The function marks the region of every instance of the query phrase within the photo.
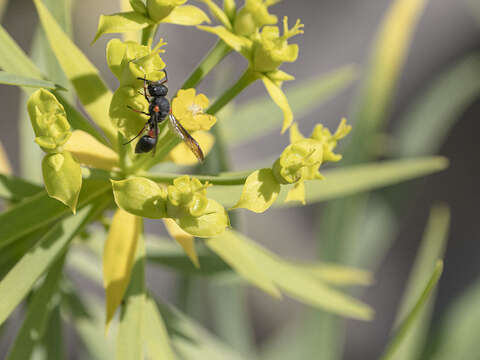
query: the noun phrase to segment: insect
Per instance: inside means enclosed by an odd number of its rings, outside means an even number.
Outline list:
[[[170,103],[166,96],[168,92],[168,88],[165,84],[168,80],[167,73],[164,69],[165,78],[159,81],[151,81],[146,79],[146,76],[137,79],[144,81],[144,90],[143,94],[149,103],[149,109],[148,113],[143,111],[138,110],[128,106],[133,111],[144,114],[150,117],[141,130],[136,136],[123,145],[126,145],[142,135],[146,129],[147,133],[140,138],[135,147],[135,153],[145,153],[151,151],[155,152],[156,146],[158,141],[159,125],[162,122],[168,117],[169,123],[173,132],[183,140],[200,162],[204,160],[204,155],[198,143],[177,120],[173,115]]]

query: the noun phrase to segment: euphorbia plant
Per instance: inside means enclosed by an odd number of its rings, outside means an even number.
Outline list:
[[[321,189],[324,176],[318,171],[325,162],[338,162],[342,156],[334,152],[337,142],[349,134],[351,128],[343,119],[334,134],[322,125],[316,125],[310,137],[304,137],[299,131],[282,85],[295,78],[279,69],[284,62],[295,62],[300,51],[290,38],[303,33],[303,25],[298,19],[291,28],[285,16],[280,27],[277,16],[269,13],[276,0],[246,0],[242,8],[234,0],[225,0],[222,8],[210,0],[201,1],[220,24],[216,26],[199,25],[211,21],[201,9],[182,0],[130,0],[130,11],[100,17],[96,40],[104,34],[141,31],[140,41],[113,39],[106,46],[106,63],[119,82],[114,91],[109,90],[96,69],[65,33],[40,0],[33,0],[53,52],[87,114],[100,130],[90,124],[53,83],[49,88],[36,81],[37,91],[26,90],[30,96],[27,107],[37,143],[46,154],[41,165],[46,193],[32,184],[24,184],[21,191],[12,194],[9,200],[24,200],[1,215],[3,229],[0,248],[19,242],[28,249],[20,261],[12,254],[14,264],[0,284],[0,290],[10,289],[26,267],[33,265],[33,270],[24,275],[24,284],[0,312],[1,324],[44,274],[48,273],[32,301],[48,302],[56,291],[67,303],[73,299],[70,284],[59,279],[72,241],[95,248],[90,224],[100,222],[109,234],[102,236],[103,280],[106,295],[105,326],[109,327],[118,308],[122,308],[117,344],[135,337],[134,358],[143,358],[144,347],[151,356],[157,356],[160,342],[164,358],[173,358],[162,319],[147,289],[144,276],[145,260],[150,255],[145,248],[143,218],[162,219],[168,232],[182,247],[198,271],[220,262],[220,271],[232,271],[276,298],[284,292],[306,303],[334,313],[358,319],[370,319],[373,313],[367,305],[333,288],[331,284],[339,280],[331,274],[359,274],[358,270],[337,267],[319,270],[318,266],[295,263],[279,258],[241,234],[241,229],[233,228],[230,219],[240,207],[260,214],[272,206],[283,191],[285,200],[303,204],[308,202],[308,183]],[[187,26],[217,35],[219,40],[177,92],[170,91],[172,114],[198,142],[207,157],[215,152],[217,174],[209,174],[198,164],[199,173],[185,172],[184,167],[198,163],[188,148],[163,121],[160,125],[157,147],[153,153],[139,154],[134,153],[135,142],[128,143],[143,127],[149,116],[135,112],[131,108],[148,113],[149,104],[144,93],[144,79],[155,81],[164,79],[165,69],[175,65],[165,64],[161,56],[168,48],[164,38],[155,43],[158,25],[167,23]],[[223,148],[213,146],[223,142],[221,131],[210,132],[222,119],[221,109],[233,101],[237,95],[256,80],[262,80],[270,96],[283,112],[283,119],[278,120],[277,135],[290,128],[290,141],[269,167],[233,173],[217,160]],[[249,60],[242,76],[211,103],[207,95],[199,92],[196,87],[226,55],[236,52]],[[35,212],[31,224],[17,232],[13,230],[18,214]],[[28,64],[34,71],[29,76],[44,78],[34,64]],[[166,166],[177,165],[175,173],[164,172]],[[367,276],[352,283],[365,284],[369,274],[360,273]],[[36,268],[28,259],[34,259],[40,263]],[[12,72],[17,70],[14,62],[10,62]],[[163,340],[158,340],[153,334],[161,334]]]

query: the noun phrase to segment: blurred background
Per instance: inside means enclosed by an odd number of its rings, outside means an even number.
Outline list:
[[[344,359],[375,359],[383,351],[432,205],[440,202],[448,204],[451,211],[451,225],[445,257],[445,270],[440,281],[431,332],[436,330],[439,319],[453,301],[477,281],[480,271],[480,247],[476,242],[480,240],[480,230],[475,203],[479,200],[476,187],[480,180],[480,168],[477,164],[480,142],[475,140],[480,132],[480,91],[458,110],[458,115],[452,120],[448,134],[439,146],[438,153],[450,159],[450,167],[445,171],[414,182],[408,188],[407,201],[397,214],[388,234],[393,245],[375,268],[375,284],[361,293],[361,298],[377,311],[373,322],[347,321]],[[287,14],[291,23],[299,17],[305,25],[305,35],[294,38],[300,49],[300,57],[295,63],[283,65],[282,69],[296,76],[296,81],[284,85],[286,89],[320,74],[327,73],[344,65],[355,64],[358,78],[347,88],[298,120],[301,131],[307,135],[319,121],[334,130],[342,116],[349,118],[376,33],[392,0],[347,0],[329,1],[285,0],[271,8],[280,18]],[[466,58],[480,54],[480,4],[473,0],[430,0],[415,30],[413,41],[388,114],[387,132],[399,126],[406,113],[440,76]],[[291,209],[273,209],[261,215],[242,213],[241,219],[247,235],[281,256],[298,260],[314,260],[321,242],[319,217],[324,205]],[[158,34],[168,42],[163,58],[168,66],[170,89],[177,89],[216,40],[212,35],[184,27],[161,25]],[[81,0],[75,2],[73,9],[74,40],[97,67],[113,89],[118,85],[105,62],[105,45],[112,36],[105,36],[91,46],[100,14],[109,14],[119,11],[118,1]],[[256,342],[262,346],[271,335],[296,322],[305,312],[305,306],[289,299],[279,302],[249,287],[249,307]],[[20,89],[0,85],[0,104],[2,111],[0,123],[0,138],[13,164],[15,174],[20,175],[18,140]],[[30,0],[16,0],[9,3],[2,21],[4,27],[25,51],[29,52],[38,19]],[[288,136],[280,136],[277,131],[254,142],[231,148],[231,156],[236,168],[244,169],[258,163],[261,158],[269,159],[279,154],[288,142]],[[207,77],[199,89],[212,97],[239,76],[247,64],[241,56],[233,55],[222,62],[221,69]],[[179,283],[175,273],[155,268],[149,274],[149,283],[163,299],[175,303]],[[239,105],[266,94],[262,84],[256,83],[238,97]],[[465,86],[480,82],[480,71],[468,78]],[[148,231],[163,233],[156,222],[148,222]],[[197,313],[196,317],[210,325],[207,314]],[[4,339],[0,343],[0,357],[8,341]],[[41,166],[32,162],[31,167]]]

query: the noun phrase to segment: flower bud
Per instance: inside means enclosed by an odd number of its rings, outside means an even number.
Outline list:
[[[50,153],[60,151],[60,147],[66,143],[71,135],[70,125],[67,120],[64,108],[55,97],[52,93],[44,89],[39,89],[30,97],[27,106],[31,122],[36,136],[35,141],[45,152]]]
[[[253,58],[252,58],[254,70],[264,73],[274,71],[284,62],[294,62],[298,56],[298,45],[294,44],[288,44],[288,39],[298,34],[303,34],[302,25],[299,20],[298,20],[292,29],[288,30],[287,16],[284,19],[284,32],[281,37],[279,27],[273,26],[265,26],[260,33],[255,36],[253,47]]]
[[[246,0],[245,6],[240,10],[235,18],[234,31],[237,35],[245,36],[249,36],[255,33],[260,28],[265,25],[272,25],[278,22],[277,16],[273,15],[268,12],[268,7],[279,1]]]
[[[176,7],[184,4],[188,0],[147,0],[146,4],[147,6],[148,14],[151,19],[158,22],[168,16],[173,10]]]

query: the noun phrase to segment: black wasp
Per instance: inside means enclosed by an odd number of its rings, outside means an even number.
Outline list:
[[[147,113],[128,106],[133,111],[147,115],[150,117],[140,132],[132,139],[125,144],[129,143],[140,136],[146,130],[148,130],[147,134],[143,135],[137,143],[135,149],[135,153],[144,153],[152,150],[155,151],[158,140],[159,124],[168,117],[172,130],[183,140],[194,154],[200,161],[204,161],[204,155],[198,143],[177,120],[172,113],[170,103],[166,96],[168,92],[168,88],[164,85],[168,80],[167,73],[164,69],[165,78],[159,81],[153,81],[147,80],[145,76],[137,79],[144,81],[144,94],[145,98],[149,103],[149,112]]]

